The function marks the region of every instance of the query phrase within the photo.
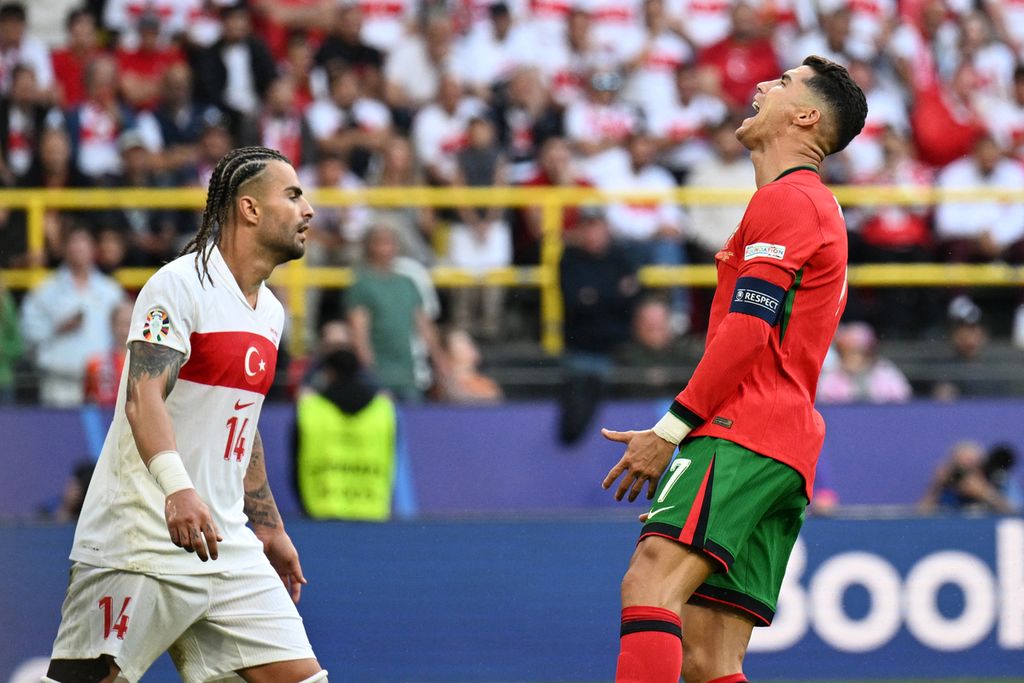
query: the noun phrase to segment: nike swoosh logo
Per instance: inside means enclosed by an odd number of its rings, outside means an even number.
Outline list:
[[[674,504],[673,506],[669,506],[660,508],[652,511],[648,514],[648,520],[652,518],[656,515],[667,510],[674,508]]]
[[[255,401],[246,403],[242,403],[239,401],[237,399],[233,410],[240,410],[250,406],[254,405]]]

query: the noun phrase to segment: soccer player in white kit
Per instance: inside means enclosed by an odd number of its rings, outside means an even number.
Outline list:
[[[323,683],[328,675],[317,663],[296,607],[304,579],[296,550],[284,528],[267,481],[263,447],[256,423],[273,378],[284,316],[283,307],[264,283],[277,265],[302,256],[312,211],[290,162],[276,150],[247,146],[224,155],[212,174],[201,228],[180,257],[163,267],[147,282],[136,302],[116,411],[83,506],[70,555],[73,567],[45,683],[102,683],[138,680],[160,654],[167,650],[185,682],[243,680],[252,683]]]

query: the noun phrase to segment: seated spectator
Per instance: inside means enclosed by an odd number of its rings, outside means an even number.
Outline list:
[[[1011,513],[1013,509],[1009,502],[986,477],[984,472],[985,450],[978,442],[966,440],[954,444],[947,458],[937,466],[928,489],[918,505],[923,513],[947,511]]]
[[[748,113],[757,84],[777,78],[781,70],[771,40],[766,36],[754,6],[743,1],[731,5],[732,29],[728,36],[717,43],[704,48],[698,55],[699,65],[711,68],[717,76],[722,97],[734,113]]]
[[[14,186],[19,179],[27,175],[34,162],[39,149],[40,138],[45,129],[64,126],[64,118],[59,110],[44,102],[37,86],[34,72],[23,65],[14,66],[11,88],[7,96],[0,97],[0,183],[7,186]]]
[[[458,152],[467,147],[469,120],[485,116],[486,107],[479,99],[464,95],[461,87],[455,78],[449,75],[442,78],[437,102],[426,106],[417,113],[413,123],[411,137],[420,163],[423,167],[429,184],[443,186],[452,185],[456,178]]]
[[[294,106],[304,113],[313,101],[326,96],[328,91],[326,70],[315,64],[315,45],[310,44],[308,35],[302,32],[293,32],[288,39],[285,58],[277,63],[278,77],[289,77],[295,85]]]
[[[355,71],[363,92],[368,96],[378,100],[384,100],[384,84],[383,80],[384,52],[368,43],[362,37],[364,18],[360,3],[337,3],[334,19],[326,36],[315,53],[314,62],[324,73],[334,65],[344,65]]]
[[[289,76],[279,76],[267,87],[262,107],[257,115],[244,121],[239,135],[240,144],[262,146],[278,150],[288,158],[296,169],[313,162],[316,157],[316,144],[312,130],[301,109],[297,106],[295,82]]]
[[[1016,54],[1008,45],[995,39],[995,35],[988,18],[983,11],[973,11],[959,17],[960,40],[959,49],[960,60],[973,66],[977,79],[977,94],[986,99],[1002,100],[1010,95],[1014,72],[1018,62]]]
[[[90,356],[111,346],[110,320],[113,310],[123,301],[124,293],[116,282],[98,271],[95,265],[95,242],[88,230],[80,226],[71,229],[66,237],[63,266],[28,294],[22,304],[21,319],[22,332],[40,376],[40,400],[45,405],[55,407],[73,407],[81,404],[84,398],[83,383],[87,360]]]
[[[133,302],[124,300],[113,309],[110,322],[112,346],[92,355],[86,361],[84,394],[85,402],[106,408],[111,408],[116,404],[118,392],[127,353],[127,341],[130,330]]]
[[[188,30],[191,35],[195,21],[202,18],[205,2],[193,0],[107,0],[103,3],[102,24],[108,31],[113,33],[117,43],[130,47],[138,46],[140,39],[140,21],[147,12],[159,17],[160,40],[167,43],[176,39]],[[233,0],[218,0],[210,4],[220,7]],[[210,27],[204,27],[208,33]]]
[[[562,116],[550,99],[541,80],[539,71],[534,67],[523,67],[516,70],[511,76],[506,87],[498,93],[493,107],[498,136],[503,150],[509,162],[509,183],[520,184],[530,180],[537,174],[537,158],[541,147],[547,139],[562,133]]]
[[[84,87],[86,66],[103,50],[100,43],[94,15],[84,8],[75,8],[69,11],[65,23],[67,38],[65,46],[52,50],[52,64],[55,80],[55,104],[63,109],[73,108],[82,102],[86,95]]]
[[[18,318],[18,310],[14,299],[0,276],[0,405],[12,403],[16,398],[15,371],[17,364],[23,353],[23,347]]]
[[[54,74],[50,51],[40,39],[27,33],[27,16],[25,3],[20,2],[4,2],[0,7],[0,93],[7,94],[11,90],[14,67],[18,65],[25,65],[35,73],[37,85],[50,103],[54,103]],[[42,8],[40,4],[34,3],[37,10]]]
[[[422,297],[412,279],[395,271],[395,259],[398,247],[397,239],[389,226],[373,225],[366,233],[364,240],[364,261],[356,270],[354,282],[346,293],[347,319],[352,331],[353,347],[362,365],[372,373],[381,386],[392,392],[399,401],[420,401],[423,395],[416,376],[413,342],[414,335],[418,335],[425,342],[436,372],[443,377],[446,368],[436,329],[424,310]]]
[[[932,385],[932,396],[939,400],[952,401],[960,398],[1000,396],[1007,392],[1006,384],[993,376],[993,363],[989,356],[989,333],[983,322],[981,309],[967,296],[959,295],[950,302],[948,310],[950,348],[947,354],[938,361],[941,368],[954,368],[955,374],[944,371],[945,377]]]
[[[388,395],[372,385],[361,375],[358,357],[349,349],[338,349],[327,354],[320,365],[321,370],[312,390],[299,397],[296,409],[296,436],[295,463],[299,497],[305,513],[314,518],[385,521],[391,517],[391,504],[396,465],[397,419],[395,405]]]
[[[1016,449],[1008,443],[1002,443],[994,446],[988,451],[982,470],[986,478],[1006,501],[1010,508],[1010,512],[1018,514],[1024,511],[1024,488],[1015,476],[1013,471],[1017,460]]]
[[[601,183],[608,163],[614,163],[627,139],[639,126],[638,112],[622,100],[619,93],[623,83],[621,75],[616,71],[604,69],[593,71],[588,79],[584,98],[567,106],[565,111],[564,122],[565,133],[580,163],[580,169],[591,182]]]
[[[185,63],[185,56],[176,44],[163,42],[160,35],[161,20],[154,12],[144,12],[137,22],[139,40],[137,45],[130,47],[120,44],[115,54],[120,76],[119,90],[122,100],[135,109],[151,110],[158,104],[163,76],[172,66]]]
[[[528,187],[590,187],[591,183],[579,172],[573,160],[570,148],[566,140],[561,137],[553,137],[546,141],[540,151],[538,173],[524,185]],[[514,234],[514,262],[518,264],[537,264],[540,259],[541,242],[543,235],[543,216],[541,207],[527,207],[523,212],[521,223],[517,223],[517,228]],[[575,230],[579,222],[580,208],[573,205],[567,205],[563,208],[561,226],[562,236],[566,243],[572,243],[575,238]]]
[[[950,200],[940,202],[936,208],[935,225],[938,241],[938,255],[942,260],[954,262],[982,262],[1001,260],[1020,263],[1024,253],[1024,202],[989,199],[984,201],[961,202]],[[1003,152],[994,140],[986,135],[977,139],[973,146],[971,155],[953,162],[939,173],[936,183],[938,188],[949,190],[988,188],[1014,190],[1024,187],[1024,167],[1018,162],[1004,157]]]
[[[665,9],[665,0],[643,0],[643,29],[624,32],[618,39],[625,45],[623,49],[627,55],[625,67],[627,75],[623,97],[643,111],[661,109],[672,106],[676,100],[676,73],[683,64],[692,63],[695,57],[692,47],[669,27],[669,19]]]
[[[421,5],[415,0],[357,0],[363,18],[361,34],[363,40],[372,47],[388,54],[408,43],[409,37],[414,34],[414,23]]]
[[[616,355],[616,363],[620,370],[623,380],[617,383],[617,394],[632,398],[672,398],[683,387],[702,355],[702,344],[695,340],[691,341],[677,334],[671,325],[671,309],[667,301],[661,296],[651,296],[638,303],[633,313],[631,339],[622,346]]]
[[[870,58],[870,55],[863,54],[862,45],[853,35],[851,29],[851,10],[848,4],[838,4],[825,10],[819,10],[818,24],[788,45],[781,46],[783,50],[781,54],[789,64],[800,64],[807,55],[818,55],[848,67],[856,57]]]
[[[447,17],[433,16],[421,35],[416,34],[407,36],[387,54],[384,70],[386,102],[394,110],[404,111],[408,117],[414,111],[444,97],[441,83],[443,75],[450,72],[453,64],[453,45],[451,21]]]
[[[416,260],[425,266],[432,266],[437,258],[431,243],[437,223],[434,209],[430,207],[397,206],[393,207],[378,207],[372,210],[373,219],[393,225],[399,240],[400,254]],[[385,144],[377,163],[370,171],[367,185],[383,188],[407,188],[423,185],[423,175],[416,162],[410,142],[407,138],[394,135]]]
[[[500,402],[503,397],[502,389],[493,379],[481,373],[479,368],[481,360],[480,353],[471,335],[462,329],[452,328],[443,333],[443,345],[448,361],[448,372],[437,386],[437,400],[448,403],[463,404],[487,404]]]
[[[76,168],[93,183],[102,184],[121,171],[118,140],[121,133],[135,125],[135,114],[118,99],[118,75],[116,63],[111,56],[99,56],[86,67],[86,99],[77,107],[69,111],[67,121]]]
[[[871,327],[865,323],[841,323],[836,333],[833,344],[838,356],[838,364],[823,369],[818,384],[817,399],[824,403],[893,403],[909,401],[912,396],[912,389],[904,374],[890,360],[878,356],[877,340]]]
[[[335,8],[339,4],[334,0],[253,0],[250,4],[254,12],[254,31],[265,40],[273,56],[279,61],[287,53],[289,40],[296,34],[305,34],[308,42],[312,45],[317,45],[324,39],[324,29],[333,21]]]
[[[452,227],[448,256],[452,265],[480,275],[492,269],[510,266],[512,261],[512,247],[510,229],[500,207],[459,207],[458,212],[460,221]],[[468,129],[468,146],[456,155],[457,169],[453,185],[471,187],[502,187],[507,185],[507,165],[495,138],[493,125],[485,119],[477,118],[470,121]],[[504,288],[492,285],[456,288],[451,294],[453,323],[477,337],[492,342],[498,339],[502,331]]]
[[[223,115],[212,105],[198,105],[192,97],[193,78],[191,68],[186,64],[174,64],[163,74],[158,103],[153,115],[159,130],[160,150],[154,157],[155,170],[167,173],[176,185],[187,185],[198,159],[198,143],[203,131],[211,121]]]
[[[506,3],[500,1],[489,5],[487,9],[488,20],[479,29],[469,33],[457,44],[452,66],[463,84],[469,92],[485,101],[491,101],[495,90],[509,81],[517,69],[534,64],[539,60],[532,36],[524,26],[515,22]]]
[[[72,470],[71,475],[64,485],[60,498],[52,500],[41,506],[39,510],[41,517],[52,522],[61,523],[73,522],[78,519],[95,467],[95,462],[91,459],[77,461]]]
[[[383,102],[363,95],[357,71],[346,67],[332,67],[329,72],[329,97],[319,99],[310,106],[306,113],[306,119],[319,152],[328,152],[342,156],[351,170],[361,177],[365,176],[373,158],[383,147],[391,134],[392,126],[391,114]]]
[[[560,107],[567,107],[584,99],[588,80],[596,67],[605,66],[613,61],[593,40],[591,14],[587,9],[577,5],[571,5],[568,9],[564,36],[558,35],[539,66],[550,89],[553,101]]]
[[[186,184],[190,186],[206,187],[214,169],[219,160],[234,146],[234,138],[228,127],[227,117],[214,108],[207,111],[202,118],[202,126],[197,146],[197,156],[195,164],[188,171]]]
[[[1008,97],[989,102],[987,108],[983,113],[988,131],[1009,157],[1024,163],[1024,65],[1017,67],[1014,72],[1010,93]]]
[[[668,4],[669,23],[675,31],[699,52],[701,50],[727,37],[731,26],[731,2],[717,2],[709,3],[703,0],[682,0]]]
[[[873,64],[854,60],[848,67],[851,75],[864,92],[868,106],[868,112],[863,129],[837,157],[830,158],[825,170],[828,177],[833,182],[871,182],[864,180],[886,172],[884,136],[887,130],[892,131],[909,144],[909,122],[903,93],[878,84]]]

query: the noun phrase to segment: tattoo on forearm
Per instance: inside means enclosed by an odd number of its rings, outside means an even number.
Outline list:
[[[262,439],[257,431],[255,435],[250,461],[244,479],[244,512],[253,526],[274,529],[280,527],[281,519],[268,482],[266,474]]]
[[[143,379],[162,376],[165,372],[167,376],[164,388],[164,398],[169,395],[175,384],[186,356],[177,350],[158,344],[136,341],[130,343],[130,358],[126,396],[131,400],[138,382]]]

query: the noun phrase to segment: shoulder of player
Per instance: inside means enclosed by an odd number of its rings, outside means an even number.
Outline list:
[[[763,210],[778,212],[783,211],[794,218],[814,215],[820,227],[828,212],[837,211],[838,205],[836,198],[823,183],[811,184],[775,181],[764,185],[755,192],[751,202]]]
[[[157,289],[182,292],[187,292],[191,298],[195,299],[197,291],[203,288],[196,269],[195,254],[187,254],[171,261],[160,268],[149,278],[143,287],[141,294]]]

